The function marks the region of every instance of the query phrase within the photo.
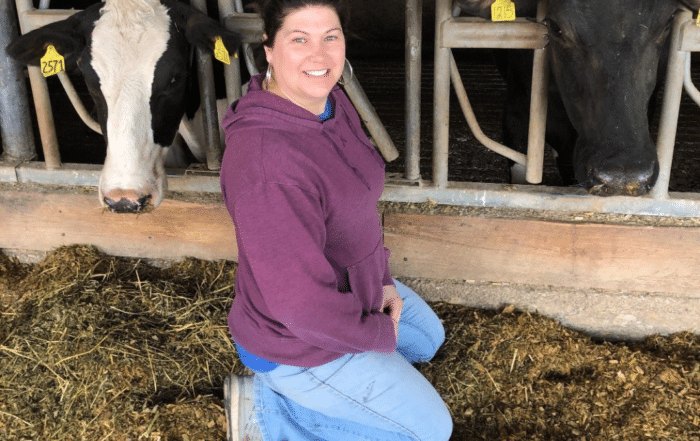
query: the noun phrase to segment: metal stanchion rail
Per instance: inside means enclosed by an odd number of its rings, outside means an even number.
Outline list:
[[[668,193],[667,173],[664,169],[670,170],[670,155],[674,146],[680,94],[670,93],[663,107],[666,115],[662,119],[658,140],[662,173],[661,179],[654,190],[661,193],[661,198],[652,194],[647,197],[616,196],[608,197],[591,196],[583,188],[510,185],[447,181],[448,119],[450,76],[455,74],[450,51],[452,47],[494,48],[503,47],[534,49],[537,58],[547,43],[547,32],[543,25],[520,21],[505,23],[489,23],[482,19],[461,17],[453,18],[452,0],[437,0],[436,11],[434,112],[433,136],[435,141],[433,164],[433,183],[420,181],[417,161],[408,162],[404,179],[390,175],[381,200],[401,202],[419,202],[432,201],[440,204],[570,212],[590,212],[679,217],[700,217],[700,193]],[[675,41],[671,49],[679,52],[677,59],[687,63],[688,52],[700,51],[700,27],[694,26],[688,17],[676,19],[674,26]],[[414,127],[408,122],[416,120],[419,110],[408,102],[407,109],[407,156],[419,156],[419,143],[417,135],[418,127]],[[406,69],[419,69],[420,52],[406,42]],[[673,60],[669,69],[667,90],[677,89],[673,82],[682,81],[682,71]],[[420,81],[407,81],[407,101],[420,92]],[[416,34],[414,28],[422,26],[420,21],[407,20],[407,40]],[[534,84],[532,89],[543,88],[547,81],[534,68],[533,77],[541,81],[540,85]],[[458,89],[464,89],[454,81],[461,106],[468,102]],[[407,9],[420,7],[420,0],[407,0]],[[523,154],[516,152],[514,161],[521,163]],[[542,123],[538,129],[543,137],[545,120],[542,115]],[[539,68],[541,73],[547,73],[547,65],[541,64]],[[539,6],[538,20],[543,17],[544,10]],[[540,141],[534,142],[530,133],[529,145],[538,145]],[[471,128],[475,134],[479,134],[478,124]],[[537,103],[531,102],[531,108],[538,107]],[[493,39],[501,39],[497,45]],[[700,103],[700,91],[696,98]],[[530,175],[528,181],[535,182]],[[464,114],[469,119],[469,111]]]
[[[37,118],[42,147],[44,154],[46,168],[52,170],[60,168],[61,162],[57,137],[55,129],[47,82],[37,66],[29,66],[28,71]],[[17,0],[16,3],[21,32],[26,33],[31,30],[62,18],[55,18],[60,14],[37,14],[30,0]],[[33,21],[36,16],[48,20],[44,23]],[[60,16],[65,18],[65,11]]]
[[[5,54],[4,49],[18,33],[18,28],[13,3],[4,1],[0,6],[0,73],[0,121],[3,143],[3,154],[1,158],[9,162],[31,160],[36,156],[36,150],[34,136],[32,131],[27,92],[23,71],[17,62]]]
[[[203,109],[202,115],[205,134],[205,151],[207,163],[207,169],[214,171],[220,170],[223,153],[223,147],[220,142],[220,126],[216,103],[217,99],[214,82],[213,61],[213,55],[198,48],[197,47],[196,52],[197,65],[199,77],[199,84],[201,105]],[[190,5],[207,15],[207,10],[206,0],[190,0]]]
[[[406,33],[405,54],[406,76],[406,114],[405,118],[406,144],[405,171],[404,176],[406,180],[420,183],[420,124],[421,90],[422,44],[422,0],[406,0]]]
[[[546,26],[521,19],[510,22],[491,22],[481,18],[452,16],[452,0],[437,0],[436,13],[435,63],[433,149],[433,187],[442,188],[447,186],[447,176],[449,145],[449,96],[451,79],[457,91],[464,110],[468,101],[452,58],[451,48],[496,48],[529,49],[535,50],[533,68],[528,152],[526,156],[490,139],[486,138],[479,128],[473,113],[467,112],[465,116],[472,131],[486,147],[505,155],[515,162],[526,166],[526,180],[531,183],[541,183],[546,120],[548,68],[545,48],[548,42]],[[538,10],[538,18],[544,17],[546,4],[541,0]]]
[[[668,192],[672,162],[680,105],[685,73],[686,59],[689,59],[691,51],[700,51],[700,30],[692,19],[692,12],[684,8],[676,14],[670,37],[670,42],[666,81],[663,98],[662,108],[657,140],[657,153],[659,164],[659,175],[655,185],[650,194],[655,199],[665,199],[669,197]]]

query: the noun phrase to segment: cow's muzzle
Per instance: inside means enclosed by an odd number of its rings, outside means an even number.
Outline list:
[[[139,196],[135,192],[121,191],[116,191],[103,195],[103,201],[105,205],[110,211],[118,213],[142,213],[150,211],[153,209],[151,194]]]
[[[654,161],[634,166],[625,166],[614,163],[609,163],[597,166],[591,164],[588,168],[586,184],[590,193],[594,195],[603,196],[614,196],[618,195],[631,196],[641,196],[647,194],[651,189],[655,183],[658,176],[659,168],[658,163],[655,159]]]

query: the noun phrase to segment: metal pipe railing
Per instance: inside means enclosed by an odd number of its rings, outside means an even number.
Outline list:
[[[437,188],[444,188],[447,184],[448,145],[449,141],[449,113],[450,91],[450,76],[443,73],[449,72],[449,67],[451,51],[445,40],[445,28],[452,17],[452,7],[451,0],[437,0],[435,14],[434,85],[433,110],[433,128],[432,185]]]
[[[404,175],[405,179],[413,181],[420,180],[420,126],[422,47],[422,0],[407,0],[406,9],[406,31],[405,54],[406,76],[406,103],[405,128],[406,138],[405,171]]]
[[[698,216],[700,203],[696,194],[668,193],[668,181],[677,121],[679,102],[672,96],[677,96],[678,63],[686,70],[690,51],[700,51],[700,28],[693,26],[690,17],[676,18],[672,38],[667,90],[673,91],[665,99],[663,106],[658,145],[662,174],[649,198],[620,197],[616,198],[601,198],[589,196],[583,191],[542,187],[518,186],[502,191],[495,185],[447,182],[447,143],[444,151],[434,153],[434,185],[418,187],[392,184],[388,185],[384,200],[414,201],[431,199],[441,203],[489,206],[508,206],[533,209],[560,209],[566,211],[592,211],[688,217]],[[438,0],[436,11],[436,74],[438,63],[447,61],[449,75],[436,75],[434,105],[436,122],[433,135],[441,131],[447,134],[450,85],[450,75],[454,75],[450,47],[462,39],[472,39],[476,47],[494,47],[497,36],[489,35],[491,29],[504,36],[507,43],[537,50],[546,46],[545,32],[541,24],[522,21],[506,23],[493,23],[452,16],[452,9],[446,0]],[[230,9],[221,8],[222,21],[228,27],[241,33],[246,43],[259,42],[262,34],[262,21],[254,14],[239,13],[235,8],[233,15]],[[31,8],[31,0],[17,0],[19,14],[34,28],[63,18],[76,11],[62,11],[58,10],[38,11]],[[406,64],[420,67],[415,58],[420,52],[413,51],[416,41],[406,41]],[[435,170],[441,170],[437,158],[444,157],[444,180]],[[413,85],[407,84],[407,101],[410,101],[409,88],[415,93],[420,86],[419,82]],[[512,29],[517,29],[526,35],[521,38],[514,38]],[[34,178],[18,174],[18,179],[29,182]],[[471,30],[464,30],[461,26],[470,21]],[[210,191],[218,191],[213,178]],[[446,115],[441,121],[437,115],[444,110]],[[183,176],[175,180],[184,182],[190,178]],[[533,69],[533,78],[537,79],[541,76]],[[53,172],[47,171],[44,179],[49,179]],[[420,20],[406,25],[420,26]],[[407,157],[410,142],[407,129]],[[420,180],[416,159],[416,179]],[[522,156],[516,156],[516,162],[522,163]],[[406,165],[407,178],[412,166]],[[227,92],[232,98],[230,87],[227,81]],[[421,0],[406,0],[415,5]],[[37,116],[41,120],[43,112],[37,111]],[[229,0],[218,0],[226,6]],[[442,12],[439,4],[447,5]],[[542,71],[547,72],[546,66],[542,66]],[[44,78],[37,70],[40,80]],[[36,95],[34,85],[31,90]],[[686,83],[690,80],[686,74]],[[462,42],[457,47],[464,47]],[[416,37],[420,42],[421,35]],[[411,103],[407,102],[407,110]]]
[[[687,53],[685,63],[684,85],[684,89],[698,106],[700,106],[700,92],[694,84],[692,80],[691,73],[691,53]]]
[[[84,124],[97,133],[102,134],[102,131],[99,123],[92,118],[80,99],[78,94],[65,71],[58,73],[58,77],[71,103]]]
[[[58,143],[48,88],[46,80],[41,73],[39,67],[35,66],[28,66],[28,71],[37,119],[46,168],[50,170],[54,170],[60,168],[61,162]],[[35,28],[41,26],[29,22],[31,21],[27,14],[34,11],[31,0],[16,0],[17,10],[21,32],[24,34]]]
[[[543,171],[548,99],[549,65],[547,46],[534,50],[531,89],[530,113],[526,170],[525,178],[528,183],[538,184],[542,182]],[[539,0],[536,19],[539,24],[543,21],[547,12],[547,0]]]
[[[346,63],[344,67],[343,75],[345,91],[353,104],[358,114],[372,136],[375,144],[384,158],[388,161],[392,161],[398,157],[398,151],[379,118],[374,107],[369,100],[356,77]]]
[[[657,154],[659,165],[659,175],[655,185],[650,194],[655,199],[664,199],[668,197],[668,192],[677,125],[682,92],[686,56],[689,54],[681,49],[682,34],[689,25],[694,26],[691,12],[685,9],[676,14],[670,37],[670,42],[666,81],[657,140]]]
[[[213,68],[213,55],[198,48],[195,50],[199,77],[199,84],[201,105],[203,109],[202,116],[205,135],[205,150],[208,170],[220,170],[221,164],[223,153],[223,148],[220,143],[219,122],[217,110]],[[206,0],[190,0],[190,5],[207,15],[207,9]]]
[[[468,125],[476,139],[487,148],[521,165],[526,165],[528,162],[527,156],[489,138],[481,129],[472,108],[462,81],[461,81],[456,63],[452,54],[450,52],[451,74],[451,79],[455,92]]]
[[[219,124],[214,86],[212,56],[197,50],[197,57],[205,132],[207,164],[209,170],[220,170],[223,148],[220,143]],[[47,169],[57,169],[61,163],[47,83],[37,68],[30,66],[29,72]],[[255,14],[242,13],[242,2],[238,0],[232,4],[229,0],[219,0],[221,21],[228,28],[238,32],[243,36],[244,48],[243,57],[250,72],[257,73],[250,49],[250,43],[261,42],[263,31],[262,20]],[[345,89],[386,160],[390,161],[398,157],[398,152],[371,104],[367,98],[357,79],[353,77],[348,82]],[[57,10],[35,10],[30,0],[16,0],[23,33],[66,18],[77,11]],[[232,56],[230,66],[225,66],[227,100],[232,101],[241,96],[240,60]],[[99,124],[92,120],[77,96],[71,83],[66,75],[59,75],[62,84],[80,117],[92,129],[100,133]],[[206,0],[191,0],[191,5],[206,14]]]
[[[494,22],[478,17],[454,17],[450,14],[447,19],[443,20],[441,28],[441,46],[447,48],[474,48],[531,49],[542,49],[548,45],[547,28],[542,24],[519,18],[514,21],[504,22]],[[437,4],[445,2],[450,4],[451,0],[437,0]]]
[[[224,65],[224,70],[226,89],[226,94],[229,101],[234,101],[240,98],[242,93],[242,88],[240,72],[240,58],[235,56],[231,56],[229,65]],[[233,3],[229,0],[218,0],[220,20],[223,25],[226,26],[226,17],[230,16],[237,12],[237,11]]]
[[[546,26],[521,19],[510,22],[491,22],[481,18],[471,17],[452,17],[452,0],[437,0],[436,7],[435,71],[433,147],[433,185],[439,189],[448,185],[447,178],[449,147],[449,90],[450,82],[454,85],[456,93],[468,124],[476,138],[486,147],[518,163],[526,166],[526,180],[531,183],[540,183],[542,179],[546,123],[548,68],[546,48],[548,42]],[[451,48],[495,48],[534,49],[532,89],[530,108],[530,128],[528,140],[528,154],[524,155],[488,138],[481,130],[472,110],[451,52]],[[540,1],[537,16],[541,20],[546,12],[546,2]]]
[[[1,158],[10,161],[19,161],[30,160],[36,157],[36,150],[34,136],[32,130],[26,86],[23,70],[17,62],[6,55],[4,49],[19,32],[14,6],[11,2],[1,2],[0,7],[0,73],[0,131],[2,135],[3,154]]]
[[[254,61],[254,56],[252,47],[251,43],[246,42],[242,44],[243,52],[243,56],[248,72],[252,75],[258,74],[258,69]],[[233,3],[235,14],[245,14],[244,8],[241,0],[235,0]],[[259,31],[261,35],[257,42],[261,42],[262,40],[263,25],[260,19]],[[220,5],[227,2],[227,0],[219,0]],[[224,7],[227,11],[232,6],[230,5]],[[224,10],[220,8],[220,12]]]

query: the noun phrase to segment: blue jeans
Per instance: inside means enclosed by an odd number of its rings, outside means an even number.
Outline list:
[[[448,408],[433,387],[410,363],[430,361],[444,340],[444,329],[439,319],[427,304],[414,292],[396,280],[397,289],[404,302],[399,328],[398,348],[392,355],[373,352],[345,355],[336,360],[314,368],[305,368],[281,365],[269,372],[255,375],[255,411],[264,441],[342,441],[346,440],[407,441],[448,441],[452,431],[452,421]]]

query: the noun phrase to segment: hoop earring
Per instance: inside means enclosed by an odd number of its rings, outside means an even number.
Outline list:
[[[340,77],[338,81],[338,84],[342,86],[346,85],[348,83],[352,80],[354,74],[353,69],[350,63],[346,57],[344,64],[343,72]],[[348,71],[349,69],[349,74],[347,80],[345,77],[346,67]]]
[[[272,65],[268,64],[268,65],[265,76],[265,88],[269,90],[271,79],[272,81]]]

